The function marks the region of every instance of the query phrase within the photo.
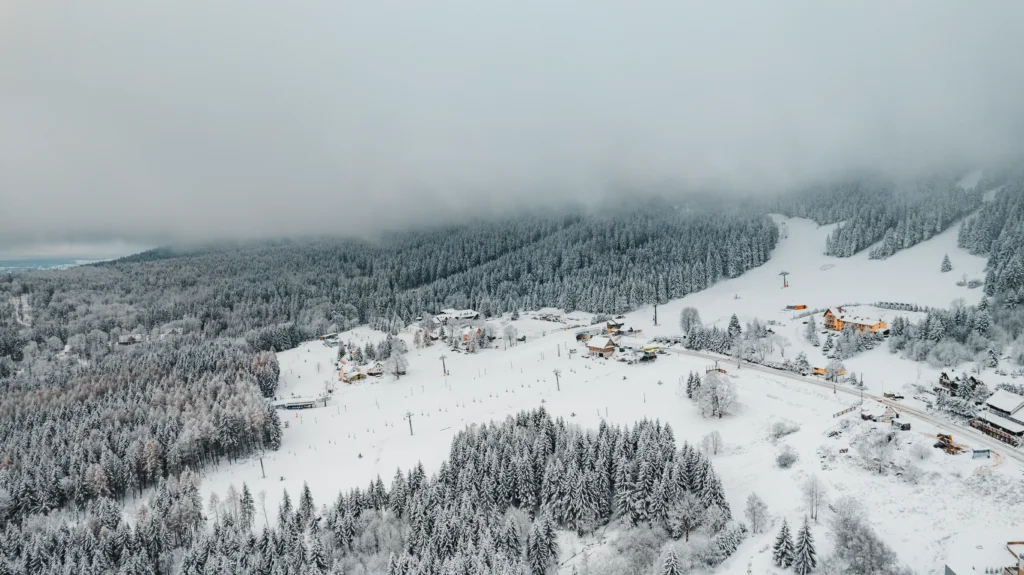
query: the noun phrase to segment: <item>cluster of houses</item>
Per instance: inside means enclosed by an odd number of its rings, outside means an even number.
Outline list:
[[[586,330],[577,332],[576,339],[586,345],[588,356],[605,359],[612,358],[629,363],[650,361],[656,359],[661,346],[651,343],[628,343],[621,336],[632,332],[628,331],[624,332],[618,329],[609,332],[607,325],[601,332],[596,334]],[[622,327],[619,323],[617,327]]]
[[[970,425],[979,430],[1010,445],[1018,446],[1024,443],[1024,396],[1004,389],[999,389],[983,402],[979,401],[974,403],[980,407]],[[967,387],[972,392],[984,383],[974,376],[957,376],[950,378],[948,374],[943,372],[934,391],[960,397],[962,388]]]
[[[339,370],[339,380],[345,383],[352,383],[370,377],[382,377],[385,373],[384,365],[378,361],[362,366],[342,360],[338,362]],[[399,375],[403,375],[407,372],[403,369],[399,371]]]

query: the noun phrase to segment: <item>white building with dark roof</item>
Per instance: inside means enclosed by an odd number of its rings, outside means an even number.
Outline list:
[[[1024,396],[1019,395],[1003,389],[999,389],[985,401],[989,410],[1005,417],[1024,419]]]
[[[977,418],[985,423],[1015,437],[1024,437],[1024,397],[1000,388],[986,402],[986,409],[978,413]]]

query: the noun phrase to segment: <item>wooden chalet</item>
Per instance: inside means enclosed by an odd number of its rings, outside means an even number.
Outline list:
[[[366,373],[361,370],[357,367],[352,365],[343,365],[339,375],[339,379],[346,383],[351,383],[367,378]]]
[[[589,340],[588,345],[589,356],[605,358],[611,357],[615,352],[615,343],[611,338],[605,337],[594,337]]]
[[[623,327],[624,323],[619,321],[615,319],[610,319],[605,322],[605,328],[608,333],[612,333],[619,330]]]
[[[823,322],[826,328],[841,332],[847,325],[851,325],[857,331],[861,333],[874,333],[887,330],[887,324],[880,320],[863,316],[856,315],[845,310],[841,305],[835,308],[830,308],[825,311],[823,315]]]
[[[963,378],[956,376],[951,379],[946,372],[941,372],[939,379],[939,387],[935,388],[936,391],[945,391],[956,395],[962,385],[967,385],[972,391],[982,384],[982,380],[978,379],[973,376],[967,376]]]

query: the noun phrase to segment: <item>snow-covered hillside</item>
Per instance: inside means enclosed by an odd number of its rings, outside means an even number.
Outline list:
[[[690,371],[704,373],[711,360],[687,355],[665,354],[652,364],[629,365],[611,360],[586,358],[571,329],[526,315],[513,323],[527,340],[505,350],[503,344],[471,354],[450,351],[442,344],[415,349],[410,330],[400,334],[409,344],[408,374],[397,381],[390,377],[342,384],[333,370],[336,349],[314,341],[278,355],[282,372],[278,396],[318,394],[326,384],[337,389],[325,407],[280,413],[287,424],[281,450],[264,455],[265,479],[258,458],[222,465],[204,477],[203,492],[223,492],[246,481],[254,492],[265,491],[271,517],[285,488],[294,496],[307,481],[318,505],[330,503],[339,491],[366,485],[379,474],[387,482],[398,468],[407,469],[421,460],[429,473],[447,457],[451,439],[463,427],[543,405],[551,414],[593,429],[603,420],[628,425],[646,416],[671,423],[678,441],[698,443],[703,435],[717,429],[725,441],[724,452],[713,457],[735,516],[740,519],[747,495],[754,490],[766,501],[773,518],[768,533],[749,538],[718,572],[744,573],[749,562],[756,573],[770,572],[770,553],[763,552],[783,518],[797,523],[806,512],[798,485],[813,472],[826,481],[833,496],[851,495],[869,506],[873,524],[906,562],[922,573],[939,572],[948,553],[1018,539],[1022,504],[1019,463],[997,454],[992,460],[972,460],[969,453],[951,457],[931,447],[937,428],[906,415],[913,428],[902,433],[896,466],[905,470],[914,442],[927,446],[930,459],[915,462],[924,472],[918,483],[911,483],[892,470],[880,476],[862,464],[856,448],[859,439],[881,424],[860,421],[857,411],[835,419],[832,415],[855,403],[857,398],[789,378],[725,364],[738,389],[738,406],[723,419],[703,419],[680,385]],[[978,298],[981,293],[954,285],[959,275],[980,276],[985,262],[955,247],[955,228],[884,261],[868,261],[866,253],[844,260],[820,255],[829,229],[793,219],[784,221],[788,230],[767,265],[658,309],[661,326],[653,326],[651,308],[627,314],[625,325],[643,330],[643,338],[678,333],[678,314],[684,306],[696,306],[706,323],[723,323],[735,312],[743,319],[775,319],[798,350],[800,322],[782,309],[789,304],[805,304],[812,308],[854,302],[895,301],[945,307],[955,297]],[[869,388],[900,386],[917,378],[929,379],[936,374],[877,349],[847,362],[848,368],[865,372]],[[769,424],[782,420],[799,425],[801,430],[775,443],[768,438]],[[782,443],[794,446],[800,459],[791,469],[781,470],[773,463]],[[342,341],[361,344],[385,335],[361,327],[341,335]],[[822,555],[829,550],[824,513],[814,532]],[[567,559],[587,543],[566,535],[562,551]],[[941,275],[938,264],[948,252],[955,271]],[[790,288],[782,289],[781,269],[789,272]],[[589,551],[597,560],[603,548],[596,544]],[[955,435],[956,441],[970,448],[972,441]],[[490,320],[498,329],[508,318]],[[560,369],[560,391],[552,372]],[[842,428],[842,433],[829,438],[828,431]],[[578,557],[562,567],[566,574]],[[412,436],[406,414],[412,413]],[[442,353],[449,373],[442,372]]]
[[[853,303],[870,303],[878,301],[913,303],[946,308],[955,298],[964,298],[973,305],[982,296],[980,290],[957,286],[956,282],[965,274],[970,278],[984,279],[985,258],[972,255],[956,246],[957,225],[927,241],[897,253],[886,260],[870,260],[867,249],[849,258],[838,258],[822,255],[825,239],[835,226],[818,226],[810,220],[776,217],[787,230],[787,237],[781,238],[768,263],[738,277],[715,285],[708,289],[659,307],[660,327],[649,328],[654,311],[649,307],[627,314],[627,318],[653,335],[678,334],[678,314],[685,305],[698,308],[705,324],[717,323],[723,327],[734,312],[744,321],[757,317],[763,320],[785,320],[795,315],[785,311],[787,305],[805,304],[811,309]],[[949,254],[953,267],[952,272],[942,273],[940,267],[944,254]],[[788,288],[784,288],[780,271],[787,271]]]

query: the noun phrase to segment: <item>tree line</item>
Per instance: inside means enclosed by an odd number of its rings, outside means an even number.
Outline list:
[[[230,460],[280,446],[281,433],[278,415],[263,397],[276,391],[279,370],[275,355],[249,352],[244,345],[232,345],[223,341],[203,342],[190,338],[173,344],[142,346],[104,357],[93,365],[61,364],[41,377],[23,373],[6,379],[0,387],[0,524],[20,523],[28,516],[68,508],[82,511],[92,499],[138,497],[144,489],[190,469],[198,471],[225,458]]]
[[[957,183],[958,177],[936,176],[905,184],[874,176],[862,176],[806,189],[778,200],[776,209],[789,216],[809,218],[821,225],[838,224],[826,239],[824,254],[838,257],[849,257],[880,241],[868,254],[873,259],[883,259],[928,239],[950,227],[954,223],[979,208],[983,191],[989,189],[980,185],[966,190]]]
[[[339,493],[334,502],[317,507],[307,486],[294,504],[287,491],[273,516],[266,510],[263,493],[254,495],[247,485],[211,497],[207,506],[199,497],[197,476],[189,472],[178,478],[161,479],[156,491],[131,524],[123,519],[119,505],[107,497],[91,500],[77,522],[8,522],[0,542],[0,573],[21,574],[81,573],[87,575],[114,573],[129,575],[176,573],[191,575],[227,572],[241,574],[330,574],[447,575],[451,573],[553,574],[559,554],[556,529],[588,533],[616,519],[628,528],[664,528],[708,568],[728,558],[746,535],[746,527],[733,521],[718,477],[705,455],[686,444],[678,450],[669,426],[645,420],[629,428],[604,424],[589,433],[538,410],[509,416],[504,422],[470,426],[454,438],[449,459],[430,477],[420,465],[396,475],[388,488],[379,476],[365,488]]]
[[[700,291],[724,277],[734,277],[766,262],[778,238],[777,226],[765,215],[746,209],[684,211],[659,202],[614,214],[537,215],[389,235],[375,242],[347,239],[316,239],[215,246],[183,252],[161,249],[114,261],[62,270],[0,275],[0,356],[16,356],[29,340],[41,347],[72,344],[86,356],[103,354],[119,336],[134,333],[154,337],[173,329],[208,337],[244,337],[257,349],[283,349],[313,336],[366,324],[384,328],[411,323],[416,317],[450,307],[478,309],[484,316],[548,306],[614,313]],[[16,326],[10,299],[27,293],[33,316],[31,327]]]

